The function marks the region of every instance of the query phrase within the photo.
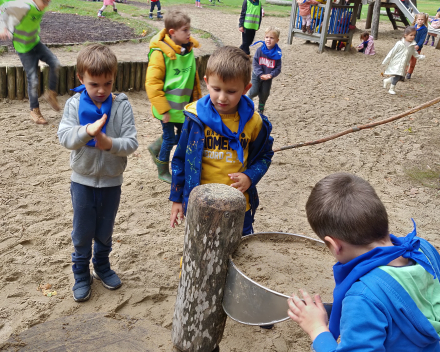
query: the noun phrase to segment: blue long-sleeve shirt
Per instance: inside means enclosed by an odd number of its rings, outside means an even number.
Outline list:
[[[274,78],[280,74],[281,70],[281,59],[277,60],[270,59],[265,55],[263,53],[260,46],[257,50],[254,56],[253,61],[253,71],[255,75],[259,77],[264,74],[271,74],[272,78]]]
[[[422,25],[419,29],[418,27],[417,30],[415,40],[419,49],[417,50],[421,50],[423,46],[426,36],[428,32],[428,28],[426,26]]]

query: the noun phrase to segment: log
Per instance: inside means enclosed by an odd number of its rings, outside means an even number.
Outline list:
[[[276,5],[283,6],[291,6],[292,4],[292,2],[291,1],[275,0],[266,0],[266,4]]]
[[[141,89],[146,90],[146,74],[148,66],[148,62],[143,62],[142,65],[142,72]]]
[[[49,90],[49,77],[50,69],[48,65],[44,65],[42,70],[43,80],[43,93]]]
[[[14,67],[8,67],[7,70],[7,81],[8,99],[10,100],[14,100],[16,97],[16,68]]]
[[[182,271],[177,294],[172,327],[172,341],[175,351],[195,352],[199,351],[210,352],[216,350],[222,338],[227,316],[222,307],[223,294],[229,260],[229,256],[235,251],[241,240],[246,204],[245,198],[241,192],[229,186],[222,184],[205,184],[194,188],[190,195],[189,200],[186,220]]]
[[[143,63],[139,62],[134,63],[136,64],[135,82],[135,86],[134,87],[135,91],[140,91],[142,78],[142,64]]]
[[[379,0],[375,0],[375,2],[373,10],[372,24],[371,29],[371,34],[376,41],[378,38],[379,23],[380,15],[381,1]]]
[[[207,54],[207,55],[200,56],[196,58],[196,66],[199,77],[201,80],[205,76],[207,65],[210,55]]]
[[[130,62],[130,75],[128,91],[133,91],[135,87],[136,73],[136,62]]]
[[[75,94],[75,92],[70,89],[73,89],[75,86],[75,66],[71,65],[69,66],[67,66],[67,74],[66,79],[67,89],[67,93],[71,96]]]
[[[20,67],[16,67],[16,95],[18,100],[22,100],[24,99],[25,91],[25,86],[23,73],[24,71],[23,67],[19,66]]]
[[[75,68],[75,76],[74,74],[75,82],[75,87],[77,87],[81,85],[81,82],[79,80],[76,68],[76,65]]]
[[[122,91],[127,92],[129,88],[130,80],[130,69],[131,67],[130,62],[124,62],[123,65],[123,74],[122,87]]]
[[[371,28],[372,16],[373,16],[374,2],[373,2],[369,4],[368,8],[366,21],[365,25],[365,29],[369,29]]]
[[[0,66],[0,99],[3,99],[7,97],[7,73],[6,75],[7,70],[5,66]]]
[[[116,79],[117,83],[116,85],[117,91],[122,92],[123,90],[123,78],[124,72],[123,64],[122,62],[118,62],[117,78]]]
[[[59,73],[59,84],[58,93],[61,95],[65,95],[67,91],[67,67],[65,66],[60,66]]]
[[[28,89],[28,84],[26,71],[23,72],[24,80],[25,98],[27,99],[29,98]]]

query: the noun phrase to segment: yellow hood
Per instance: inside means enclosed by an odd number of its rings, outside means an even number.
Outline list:
[[[180,53],[182,47],[174,43],[168,34],[166,29],[164,28],[151,39],[149,49],[158,48],[164,53],[172,60],[176,60],[176,53]],[[191,51],[193,47],[198,48],[199,44],[197,40],[190,36],[190,42],[189,40],[190,45],[188,50]]]

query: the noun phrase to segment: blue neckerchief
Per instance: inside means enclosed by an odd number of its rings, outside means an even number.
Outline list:
[[[416,23],[415,27],[417,31],[418,31],[424,27],[426,26],[424,25],[420,26],[422,27],[417,28],[417,24]]]
[[[265,56],[266,55],[269,59],[276,60],[277,60],[281,59],[282,55],[281,49],[279,48],[278,44],[274,44],[276,45],[271,49],[269,50],[266,45],[264,41],[258,41],[251,45],[252,46],[253,46],[259,43],[263,43],[261,50]]]
[[[91,124],[100,119],[105,114],[107,114],[107,119],[101,131],[105,134],[107,124],[110,118],[112,105],[112,94],[103,102],[100,109],[97,107],[89,96],[86,89],[84,84],[75,88],[71,89],[76,92],[81,92],[78,112],[80,125],[84,126],[88,124]],[[95,147],[95,140],[91,139],[86,145],[93,147]]]
[[[363,41],[363,43],[362,43],[364,48],[366,48],[368,45],[368,39],[367,41]]]
[[[219,114],[212,103],[209,95],[208,95],[198,100],[196,106],[197,116],[201,121],[215,132],[227,138],[230,146],[233,150],[236,150],[240,162],[244,165],[244,154],[242,146],[240,142],[240,136],[243,131],[246,124],[252,117],[254,113],[254,104],[251,99],[244,95],[243,94],[238,104],[238,113],[240,117],[238,131],[233,133],[223,122]]]
[[[387,265],[393,260],[401,256],[412,259],[423,267],[427,271],[435,277],[435,273],[431,266],[430,262],[424,254],[418,250],[420,246],[420,240],[416,235],[416,225],[413,219],[414,230],[405,237],[397,237],[391,234],[390,238],[394,246],[378,247],[352,260],[345,264],[339,262],[334,265],[333,270],[336,286],[333,292],[333,296],[334,300],[329,323],[329,328],[335,339],[339,338],[340,332],[340,323],[342,306],[342,302],[347,292],[357,280],[372,270],[380,266]]]
[[[432,22],[439,21],[439,19],[432,19],[431,23]]]

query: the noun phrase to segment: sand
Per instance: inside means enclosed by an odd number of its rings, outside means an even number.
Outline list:
[[[38,126],[30,121],[27,101],[0,101],[0,298],[0,341],[5,341],[13,333],[19,333],[37,324],[69,315],[95,312],[124,314],[153,323],[170,330],[179,276],[179,260],[182,253],[184,225],[171,229],[169,225],[169,185],[157,180],[157,171],[147,151],[147,145],[161,134],[160,124],[151,117],[149,103],[144,92],[128,94],[134,111],[138,132],[139,150],[129,158],[122,191],[122,198],[114,230],[114,243],[111,262],[125,284],[113,293],[95,281],[90,301],[80,304],[73,302],[71,290],[73,279],[70,269],[72,209],[69,191],[69,151],[60,147],[56,133],[62,114],[51,111],[43,101],[40,108],[49,121],[49,126]],[[403,236],[412,230],[411,217],[416,221],[419,235],[440,248],[439,191],[439,104],[395,122],[345,136],[323,144],[276,153],[269,171],[259,183],[260,207],[257,212],[254,227],[257,232],[278,231],[314,236],[305,216],[304,206],[313,185],[323,177],[336,171],[347,171],[368,179],[388,209],[391,233]],[[317,46],[295,39],[292,45],[286,45],[289,19],[269,16],[263,19],[263,27],[275,25],[281,28],[280,45],[283,51],[282,74],[274,80],[266,111],[272,123],[276,147],[312,140],[344,130],[352,126],[390,117],[438,96],[439,51],[429,47],[422,49],[428,59],[418,63],[411,81],[397,84],[397,96],[390,96],[382,87],[382,60],[402,34],[386,22],[380,26],[380,39],[376,41],[376,56],[368,57],[360,54],[331,51],[317,54]],[[309,351],[309,339],[291,320],[278,324],[271,330],[245,326],[228,319],[220,349],[225,352],[240,351]],[[198,9],[186,4],[194,26],[213,33],[226,44],[239,45],[241,40],[237,27],[238,16],[216,12],[208,8]],[[409,177],[408,172],[415,169],[436,175],[432,182],[421,183]],[[48,297],[36,290],[39,283],[50,283],[58,295]],[[322,275],[311,268],[307,273],[312,280],[322,280]],[[143,59],[146,52],[142,49],[134,55],[133,60]],[[259,30],[256,40],[262,39],[264,32]],[[304,271],[304,284],[310,281]],[[68,97],[60,97],[62,106]],[[304,257],[304,269],[310,265]],[[358,27],[362,30],[365,23],[361,21]],[[282,244],[288,252],[290,245]]]

